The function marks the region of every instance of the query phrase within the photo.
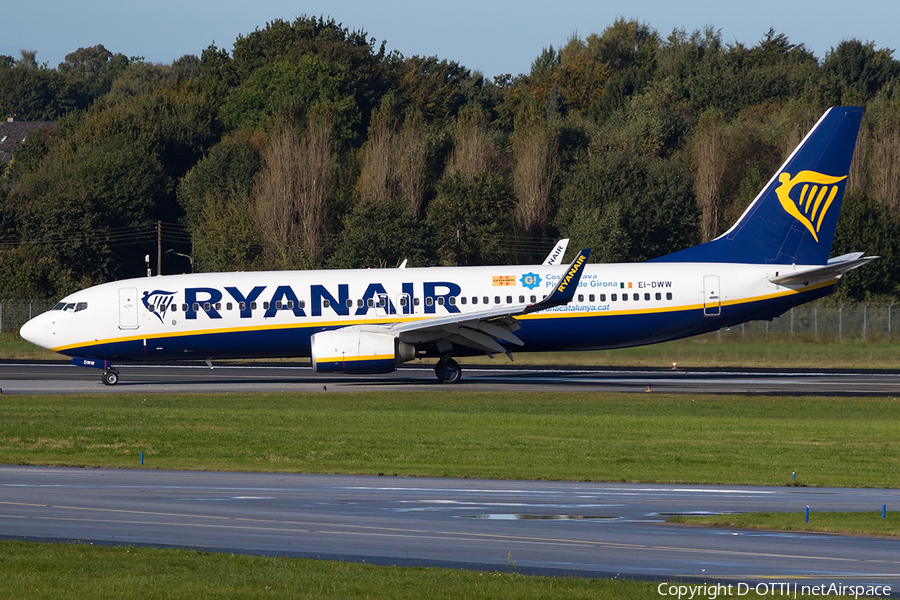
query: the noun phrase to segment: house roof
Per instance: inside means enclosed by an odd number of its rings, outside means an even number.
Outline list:
[[[40,128],[45,128],[52,131],[55,127],[55,122],[49,121],[35,121],[29,122],[23,121],[19,121],[11,117],[5,121],[0,122],[0,164],[4,164],[10,162],[12,158],[12,154],[16,144],[24,142],[26,136],[31,132]]]

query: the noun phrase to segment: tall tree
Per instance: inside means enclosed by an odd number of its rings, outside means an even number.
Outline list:
[[[290,125],[282,124],[271,137],[270,141],[262,153],[262,167],[254,189],[254,216],[260,230],[265,256],[269,266],[276,268],[293,268],[321,266],[325,249],[327,201],[331,192],[335,166],[333,129],[331,115],[327,108],[319,105],[308,113],[306,130],[301,137]]]

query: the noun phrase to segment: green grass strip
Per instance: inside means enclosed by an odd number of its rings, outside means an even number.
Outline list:
[[[872,487],[900,487],[900,403],[890,398],[769,397],[583,393],[436,393],[313,393],[185,395],[143,395],[0,396],[0,464],[138,467],[142,451],[146,468],[366,474],[484,478],[789,485],[792,471],[797,473],[796,485]]]
[[[543,598],[551,599],[650,598],[655,592],[657,583],[546,577],[528,577],[511,573],[491,573],[435,568],[382,567],[363,564],[284,558],[269,558],[179,550],[0,541],[0,590],[5,598],[27,598],[38,599],[79,598],[129,600],[227,598],[356,599],[446,599]]]
[[[844,534],[900,537],[900,514],[893,512],[887,512],[883,520],[881,511],[851,512],[822,512],[810,511],[809,522],[805,522],[805,509],[794,513],[749,513],[700,516],[672,516],[667,522],[728,528],[795,531],[838,533]]]
[[[516,599],[529,600],[633,600],[659,598],[659,582],[524,576],[516,573],[495,573],[433,568],[386,567],[361,564],[286,558],[269,558],[193,551],[129,547],[110,547],[73,544],[47,544],[0,540],[0,591],[4,598],[55,599],[62,598],[88,598],[92,600],[246,598],[338,600],[421,600],[463,599],[470,600]],[[736,594],[737,586],[732,584],[733,595],[722,594],[695,596],[705,598],[771,598],[770,594],[757,595],[752,585],[740,595]],[[677,597],[677,586],[701,585],[674,582],[665,584],[666,597]]]

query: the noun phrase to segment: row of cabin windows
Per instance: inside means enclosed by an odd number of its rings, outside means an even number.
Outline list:
[[[383,297],[377,299],[373,298],[356,300],[356,307],[367,306],[372,309],[377,306],[383,308],[387,307],[387,299]],[[440,296],[436,298],[430,297],[425,297],[425,306],[431,306],[435,304],[441,306],[445,305],[445,297]],[[294,309],[294,300],[289,300],[284,302],[280,301],[275,302],[276,309]],[[214,305],[215,310],[222,310],[222,302],[213,304],[207,302],[202,304],[203,310],[210,311]],[[401,296],[399,303],[401,307],[406,307],[408,302],[408,296]],[[457,305],[457,298],[451,295],[446,303]],[[168,308],[168,312],[178,312],[178,304],[173,304]],[[225,310],[230,311],[234,309],[234,304],[228,301],[225,305]],[[485,296],[480,299],[482,304],[490,304],[490,297]],[[354,304],[353,300],[348,299],[344,302],[348,308],[352,308]],[[503,299],[498,295],[493,298],[495,304],[501,304]],[[298,308],[305,309],[306,301],[300,300],[297,304]],[[504,301],[508,304],[513,304],[513,296],[506,296]],[[474,305],[479,304],[479,297],[473,296],[470,301]],[[413,306],[420,306],[420,298],[412,298]],[[238,306],[241,311],[246,310],[246,302],[239,302]],[[262,302],[262,310],[269,310],[270,302]],[[193,311],[199,311],[202,303],[193,303]],[[181,312],[188,312],[189,306],[185,303],[181,305]],[[328,308],[331,304],[329,299],[323,299],[323,307]],[[463,305],[467,304],[468,298],[460,297],[458,302]],[[250,310],[257,310],[257,302],[250,302]],[[521,294],[518,298],[519,303],[525,303],[526,297]],[[531,295],[529,301],[533,303],[537,301],[537,296]],[[151,305],[149,309],[152,313],[156,307]]]
[[[631,300],[636,301],[641,301],[641,293],[633,293],[630,298],[628,293],[621,293],[621,301],[627,301]],[[618,293],[612,293],[610,296],[610,301],[619,301],[620,297]],[[643,293],[643,301],[651,301],[651,293]],[[656,292],[653,296],[657,301],[662,301],[662,293]],[[606,302],[607,298],[606,294],[599,294],[599,302]],[[671,292],[667,292],[665,295],[665,300],[672,300],[673,296]],[[593,293],[588,296],[588,302],[595,302],[595,296]],[[582,293],[577,296],[579,302],[583,302],[585,297]]]
[[[357,307],[367,306],[371,308],[377,306],[383,308],[387,307],[387,301],[384,297],[380,298],[359,299],[355,302]],[[610,301],[641,301],[641,293],[634,293],[629,297],[629,293],[613,293],[609,296]],[[71,306],[61,302],[53,310],[72,310],[79,311],[87,308],[86,302]],[[425,297],[425,306],[432,306],[436,304],[442,307],[445,303],[445,297],[440,296],[436,298],[430,297]],[[294,300],[278,301],[275,304],[277,310],[294,308]],[[486,295],[480,298],[474,295],[471,299],[471,304],[476,305],[480,302],[486,305],[490,304],[491,298]],[[401,296],[399,303],[401,307],[407,307],[408,297]],[[202,303],[203,310],[208,311],[212,308],[211,302]],[[589,302],[596,302],[598,298],[593,293],[587,296]],[[448,301],[450,305],[457,305],[457,297],[451,296]],[[493,303],[499,305],[503,299],[499,296],[493,296]],[[176,303],[169,307],[169,312],[177,312],[179,307]],[[651,301],[651,293],[643,293],[643,301]],[[225,310],[231,311],[234,307],[233,303],[229,302],[225,304]],[[463,305],[467,304],[468,298],[463,296],[459,298],[459,303]],[[504,301],[508,304],[513,304],[513,296],[506,296]],[[193,310],[198,312],[201,308],[201,303],[193,303]],[[662,300],[662,293],[657,292],[652,296],[658,301]],[[347,308],[352,308],[354,303],[350,298],[345,301]],[[607,302],[607,294],[599,294],[600,302]],[[525,303],[526,299],[525,295],[518,295],[518,303]],[[239,302],[238,306],[241,311],[246,310],[246,302]],[[262,310],[269,310],[270,302],[262,302]],[[323,307],[330,308],[330,299],[323,299]],[[306,302],[300,299],[297,307],[304,310]],[[664,295],[666,300],[673,300],[672,292],[668,292]],[[413,298],[413,306],[420,306],[420,298]],[[257,302],[250,302],[250,310],[257,310]],[[579,294],[577,298],[578,302],[585,302],[585,295]],[[529,301],[534,304],[538,298],[534,295],[530,295]],[[181,304],[181,311],[188,312],[188,304]],[[215,310],[222,310],[222,303],[215,303]],[[154,310],[155,306],[149,306],[150,312]]]

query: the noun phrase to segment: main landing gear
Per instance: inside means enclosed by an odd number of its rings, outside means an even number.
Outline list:
[[[435,373],[441,383],[457,383],[461,377],[461,369],[458,363],[450,357],[442,357],[435,366]]]
[[[102,383],[108,386],[112,386],[117,384],[119,379],[119,372],[112,367],[104,372],[102,376]]]

